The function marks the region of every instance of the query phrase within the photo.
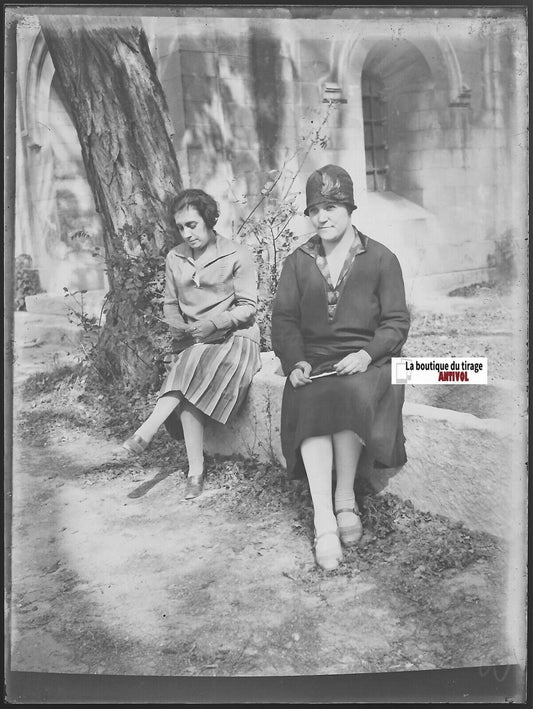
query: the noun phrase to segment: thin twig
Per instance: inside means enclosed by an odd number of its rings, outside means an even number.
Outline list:
[[[254,213],[256,211],[266,198],[272,191],[281,177],[283,171],[279,171],[277,176],[269,190],[265,192],[249,214],[248,215],[239,228],[236,235],[238,236],[241,231],[246,224],[250,219]]]
[[[330,102],[323,120],[317,129],[315,135],[317,137],[311,140],[302,160],[293,176],[292,180],[290,181],[289,186],[284,195],[283,198],[285,200],[290,192],[295,181],[302,169],[304,164],[312,149],[319,141],[319,135],[320,131],[327,121],[329,117],[333,104]]]

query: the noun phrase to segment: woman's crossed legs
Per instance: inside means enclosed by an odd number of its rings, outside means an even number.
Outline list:
[[[168,394],[159,398],[151,414],[134,434],[139,437],[148,445],[157,431],[175,409],[180,406],[179,416],[182,426],[189,467],[188,478],[190,483],[194,481],[194,485],[188,485],[186,497],[194,497],[201,491],[204,468],[204,438],[205,416],[200,410],[181,397],[173,394]]]

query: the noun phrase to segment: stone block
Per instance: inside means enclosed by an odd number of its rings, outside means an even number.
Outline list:
[[[458,167],[451,167],[441,171],[441,178],[444,185],[450,185],[462,188],[466,186],[470,183],[470,176],[467,170],[460,166]],[[459,191],[457,203],[459,206],[461,202],[461,195]],[[455,159],[454,153],[451,154],[452,164]]]
[[[277,80],[277,91],[281,101],[285,105],[290,105],[290,111],[294,112],[299,109],[296,107],[299,101],[299,96],[298,89],[294,81]]]
[[[417,132],[423,130],[432,130],[431,126],[426,128],[426,127],[421,125],[421,118],[424,112],[419,111],[415,111],[405,115],[405,127],[407,131],[413,132]]]
[[[406,278],[406,290],[409,294],[409,302],[420,307],[424,307],[427,303],[428,297],[447,295],[453,289],[463,286],[481,282],[494,277],[493,269],[484,268],[478,269],[456,271],[451,273],[435,274],[419,274],[408,283]]]
[[[237,105],[255,107],[254,87],[252,81],[243,78],[238,76],[233,77],[235,78],[222,80],[223,92],[226,101],[239,104]]]
[[[414,105],[413,107],[412,95],[409,93],[401,93],[395,97],[394,106],[399,113],[406,114],[412,112]]]
[[[218,74],[217,59],[216,53],[212,52],[193,50],[181,50],[180,55],[181,67],[183,75],[196,75],[204,77],[216,77]]]
[[[299,44],[299,56],[302,63],[310,64],[321,61],[323,64],[328,65],[329,63],[331,51],[331,44],[330,40],[320,39],[317,37],[313,37],[313,39],[302,39]]]
[[[347,132],[347,131],[341,128],[331,128],[326,125],[324,132],[328,139],[328,147],[332,150],[343,150],[349,148],[351,143],[351,136]]]
[[[443,133],[439,128],[434,130],[420,130],[416,132],[416,144],[418,149],[428,151],[440,148],[443,144]]]
[[[276,78],[281,81],[286,82],[294,82],[294,67],[293,63],[292,58],[286,57],[280,57],[277,64],[275,68]]]
[[[196,126],[211,126],[213,122],[213,116],[209,108],[209,104],[201,101],[186,101],[183,106],[184,110],[185,122],[187,127]]]
[[[422,181],[420,177],[419,171],[403,169],[401,165],[396,168],[391,168],[389,172],[389,177],[391,190],[406,197],[406,192],[409,192],[413,190],[420,189],[422,185]]]
[[[422,169],[422,159],[420,151],[416,150],[409,150],[406,157],[405,164],[405,169],[407,170],[416,171]]]
[[[404,191],[402,189],[402,194],[409,200],[419,205],[423,205],[423,197],[424,193],[422,189],[409,189]]]
[[[321,77],[327,77],[329,72],[329,65],[327,61],[316,61],[304,62],[300,65],[299,76],[305,81],[310,81],[317,80]]]
[[[515,453],[520,443],[518,429],[511,415],[505,422],[495,419],[481,419],[471,414],[407,401],[404,406],[404,428],[409,461],[400,469],[375,469],[367,459],[362,459],[359,474],[366,478],[377,492],[389,492],[413,503],[418,509],[444,515],[473,529],[508,538],[517,536],[523,515],[523,498],[520,493],[524,485],[525,470]],[[206,452],[224,455],[239,455],[284,465],[280,441],[281,402],[285,379],[280,374],[279,362],[272,353],[263,353],[262,369],[255,377],[243,408],[226,426],[211,422],[206,430]]]
[[[44,344],[48,345],[69,343],[77,344],[84,338],[84,331],[82,327],[70,322],[65,311],[60,314],[33,312],[16,312],[14,320],[14,339],[16,347],[38,347]]]
[[[483,149],[492,151],[493,147],[495,132],[492,128],[482,128],[480,127],[472,129],[470,137],[470,145],[474,148],[479,149]]]
[[[421,130],[436,130],[440,128],[440,124],[438,118],[438,116],[436,112],[432,110],[421,110],[417,112],[418,118],[418,128]]]
[[[258,143],[257,132],[254,127],[248,126],[239,126],[237,125],[232,128],[232,134],[234,150],[239,151],[249,149],[256,151],[258,148]]]
[[[246,56],[227,54],[219,54],[219,74],[221,78],[229,79],[241,76],[248,76],[250,72],[250,59]]]
[[[200,28],[196,22],[194,25],[189,27],[185,26],[179,33],[179,44],[180,50],[186,50],[203,52],[206,51],[216,51],[216,44],[214,34],[206,25]]]
[[[454,168],[459,168],[463,169],[471,167],[472,163],[472,154],[470,149],[462,149],[458,148],[453,150],[452,155],[452,164]]]
[[[220,53],[228,55],[249,57],[249,33],[243,22],[236,18],[235,22],[236,26],[234,32],[230,33],[222,31],[217,31],[216,38],[216,45]]]
[[[190,101],[211,103],[213,95],[217,92],[218,88],[217,79],[213,77],[199,76],[192,74],[182,74],[182,81],[185,105]]]
[[[299,99],[302,105],[307,105],[316,107],[321,100],[319,85],[315,82],[302,82],[298,82],[299,86]]]
[[[444,150],[434,150],[432,156],[432,166],[437,169],[442,170],[451,168],[452,164],[452,151],[448,150]]]
[[[256,120],[254,112],[250,107],[240,105],[236,103],[229,102],[224,104],[223,108],[225,117],[229,124],[232,128],[237,125],[255,127]]]
[[[421,110],[432,110],[434,107],[434,90],[424,90],[426,91],[421,91],[416,94],[416,103],[417,107]]]
[[[258,174],[262,174],[262,171],[258,163],[256,150],[248,149],[250,150],[234,150],[231,154],[231,163],[234,176],[243,176],[245,175],[257,177]]]
[[[376,491],[387,491],[404,499],[410,499],[416,508],[436,514],[442,514],[469,527],[502,537],[512,538],[518,535],[517,524],[522,517],[519,498],[512,492],[522,486],[524,473],[519,466],[510,465],[517,442],[509,429],[499,420],[478,418],[470,414],[422,405],[406,403],[404,407],[404,424],[408,462],[399,470],[383,470],[375,469],[366,476]]]
[[[100,317],[101,312],[105,297],[105,290],[89,290],[85,293],[74,296],[48,293],[26,296],[25,300],[27,313],[36,314],[66,317],[71,310],[78,312],[82,311],[90,317]]]
[[[239,413],[225,425],[210,422],[206,430],[205,439],[205,447],[207,452],[212,454],[231,455],[239,454],[245,457],[255,457],[264,462],[276,462],[284,466],[284,459],[281,452],[280,431],[281,401],[285,378],[278,373],[280,365],[273,353],[262,353],[262,369],[255,377],[249,391],[247,399]]]

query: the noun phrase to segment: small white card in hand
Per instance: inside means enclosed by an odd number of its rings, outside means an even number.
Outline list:
[[[335,371],[329,371],[331,372],[327,372],[315,375],[310,376],[310,378],[311,380],[328,376],[336,375],[338,373]]]

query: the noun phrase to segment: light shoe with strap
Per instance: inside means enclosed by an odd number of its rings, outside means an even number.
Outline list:
[[[337,568],[343,557],[342,549],[337,531],[328,531],[317,535],[315,530],[315,539],[314,543],[316,564],[326,571],[331,571]]]
[[[358,543],[361,539],[363,535],[363,528],[359,511],[357,511],[353,508],[342,508],[336,511],[337,520],[340,539],[345,546],[350,546]]]

